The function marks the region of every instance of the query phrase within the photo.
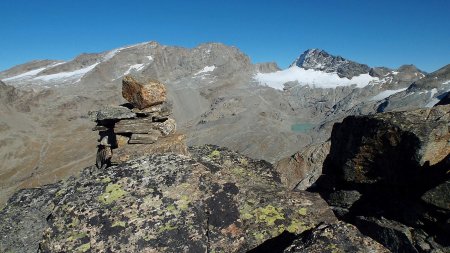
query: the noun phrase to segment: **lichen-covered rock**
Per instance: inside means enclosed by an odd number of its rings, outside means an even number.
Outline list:
[[[370,238],[361,234],[355,226],[341,222],[333,224],[321,224],[311,230],[304,233],[289,246],[283,253],[335,253],[339,252],[366,253],[375,253],[390,252],[390,251],[377,242]]]
[[[122,85],[122,96],[135,107],[142,109],[165,102],[167,97],[165,85],[155,80],[142,80],[128,75],[123,78]]]
[[[317,194],[305,192],[291,192],[281,186],[277,173],[268,162],[254,160],[222,148],[212,146],[191,148],[192,158],[176,154],[152,155],[103,170],[90,169],[84,172],[79,179],[64,188],[64,200],[48,219],[49,227],[46,231],[41,246],[42,252],[211,252],[245,252],[286,231],[298,235],[322,222],[333,223],[336,219],[326,204]]]
[[[290,189],[305,190],[309,187],[319,178],[322,173],[322,169],[323,163],[330,150],[330,142],[328,141],[322,143],[311,145],[289,157],[282,159],[275,164],[275,167],[280,176],[282,182],[286,187]]]

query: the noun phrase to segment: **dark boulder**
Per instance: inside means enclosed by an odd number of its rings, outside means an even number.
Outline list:
[[[450,105],[431,108],[411,111],[382,113],[366,116],[351,116],[344,119],[342,123],[335,124],[332,132],[330,153],[326,159],[323,170],[323,175],[317,182],[317,189],[330,205],[338,216],[355,224],[363,224],[371,229],[364,229],[363,232],[370,235],[393,251],[414,252],[413,248],[418,250],[429,244],[430,251],[446,249],[450,244],[448,236],[448,222],[450,215],[448,208],[449,198],[447,182],[450,178],[448,171],[450,164],[450,133],[449,129],[450,115]],[[397,243],[394,235],[398,235],[392,225],[384,226],[385,222],[380,217],[407,227],[415,234],[422,233],[427,241],[433,240],[433,245],[420,238],[408,240],[402,239],[402,243]],[[382,228],[377,230],[385,232],[373,232],[374,228]],[[363,221],[356,217],[365,217]]]

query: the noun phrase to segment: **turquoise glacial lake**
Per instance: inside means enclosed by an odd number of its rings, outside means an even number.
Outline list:
[[[309,123],[298,123],[291,125],[291,130],[295,132],[306,132],[313,128],[316,125]]]

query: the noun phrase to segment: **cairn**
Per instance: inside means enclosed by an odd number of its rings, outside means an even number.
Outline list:
[[[122,83],[122,95],[129,103],[118,106],[111,106],[105,107],[98,111],[90,112],[90,116],[98,124],[92,129],[99,132],[99,141],[96,162],[96,166],[103,169],[109,166],[121,163],[147,154],[158,153],[165,153],[169,152],[187,155],[187,148],[185,144],[185,136],[176,132],[176,123],[174,119],[169,117],[172,115],[172,103],[167,101],[167,93],[164,84],[157,81],[140,79],[130,76],[124,76]]]

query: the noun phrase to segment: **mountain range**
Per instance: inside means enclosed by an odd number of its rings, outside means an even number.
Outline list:
[[[450,64],[432,73],[426,73],[411,65],[404,65],[396,69],[368,66],[316,49],[307,50],[294,60],[290,67],[282,70],[274,63],[252,63],[249,57],[236,48],[217,43],[202,44],[192,49],[162,45],[155,42],[147,42],[99,53],[82,54],[70,61],[48,60],[32,61],[0,72],[0,158],[2,162],[0,166],[1,204],[17,189],[50,183],[77,173],[83,168],[93,164],[95,160],[96,134],[90,130],[94,126],[87,116],[89,111],[98,109],[104,105],[125,103],[120,94],[122,77],[129,74],[150,77],[165,83],[171,100],[174,105],[174,116],[178,123],[178,130],[187,134],[189,145],[214,144],[230,148],[253,158],[264,159],[273,163],[308,146],[329,139],[333,123],[341,121],[345,116],[431,107],[447,95],[450,88]]]

